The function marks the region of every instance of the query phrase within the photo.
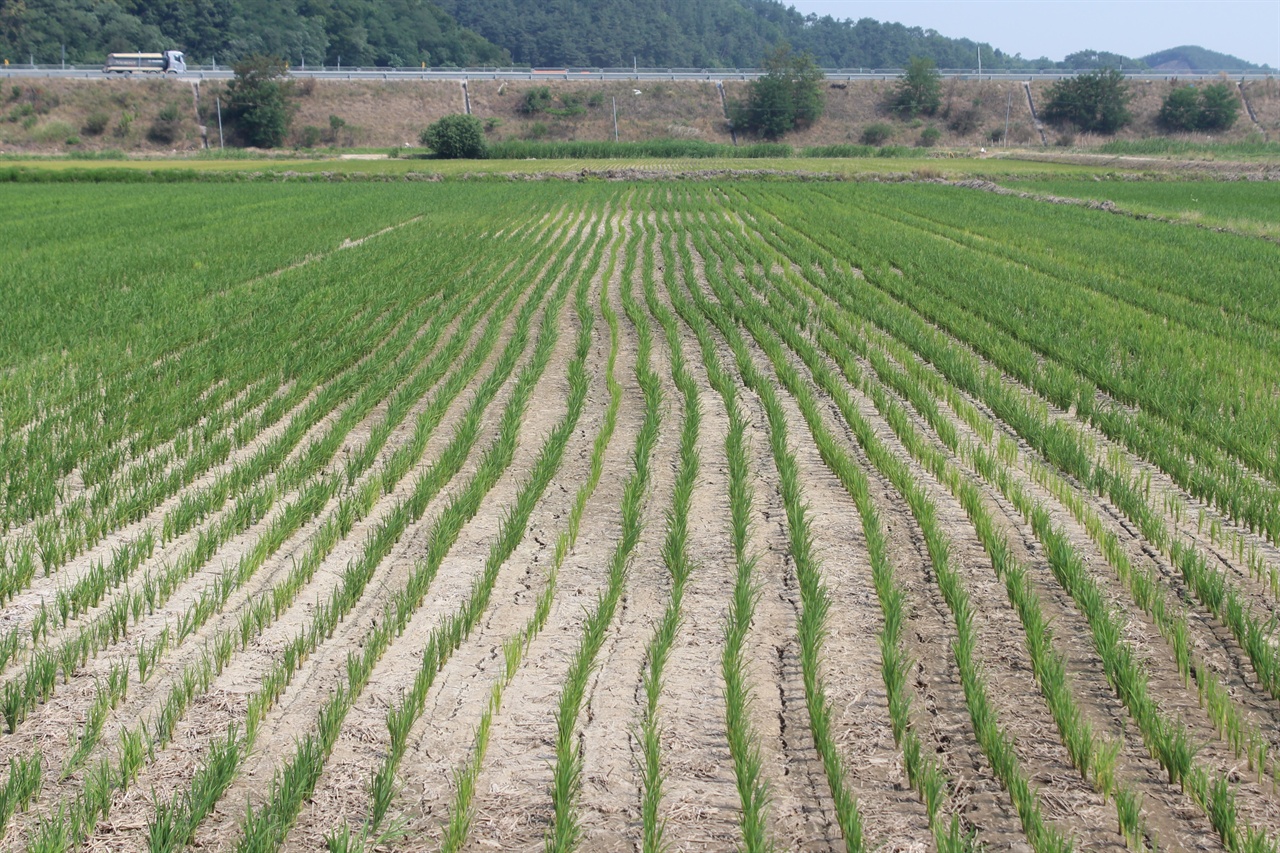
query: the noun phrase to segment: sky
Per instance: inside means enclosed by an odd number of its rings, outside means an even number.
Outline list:
[[[857,19],[866,17],[934,29],[943,35],[988,43],[1006,53],[1060,60],[1067,54],[1086,49],[1106,51],[1137,57],[1180,45],[1196,45],[1280,69],[1280,0],[783,0],[803,13]]]

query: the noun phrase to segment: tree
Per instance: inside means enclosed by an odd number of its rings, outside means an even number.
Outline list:
[[[1205,86],[1200,93],[1200,103],[1199,130],[1225,130],[1233,126],[1238,116],[1240,104],[1237,96],[1228,83],[1220,82]]]
[[[294,109],[289,100],[291,85],[287,78],[287,65],[283,59],[255,54],[233,66],[235,75],[229,86],[228,112],[238,133],[248,145],[270,149],[282,145],[289,131]]]
[[[915,118],[921,114],[932,115],[936,113],[941,103],[941,78],[933,60],[928,58],[912,57],[909,62],[905,74],[900,78],[889,103],[890,110],[904,118]]]
[[[1189,131],[1198,127],[1200,112],[1200,97],[1194,86],[1187,85],[1173,89],[1166,97],[1157,116],[1158,123],[1164,128],[1171,131]]]
[[[1105,68],[1058,81],[1049,88],[1048,102],[1042,113],[1046,121],[1061,125],[1070,125],[1081,131],[1111,134],[1130,123],[1132,119],[1127,107],[1132,95],[1128,90],[1123,75],[1115,68]]]
[[[1166,97],[1157,118],[1162,127],[1172,131],[1217,130],[1229,129],[1238,118],[1239,102],[1228,83],[1215,83],[1198,90],[1190,85],[1179,87],[1170,92]]]
[[[486,155],[486,145],[483,134],[483,127],[479,119],[472,115],[455,114],[446,116],[433,123],[421,134],[420,141],[432,150],[436,157],[442,159],[483,159]]]
[[[764,60],[763,68],[766,73],[749,83],[746,102],[735,102],[730,110],[734,127],[775,140],[794,129],[807,127],[820,118],[823,108],[821,85],[824,76],[810,55],[793,53],[788,45],[781,45]]]

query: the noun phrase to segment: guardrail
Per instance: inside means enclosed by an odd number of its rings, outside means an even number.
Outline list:
[[[323,79],[504,79],[673,80],[751,80],[765,73],[760,69],[694,68],[583,68],[474,67],[470,68],[375,67],[331,66],[317,67],[298,66],[289,69],[291,76]],[[1019,80],[1056,80],[1086,73],[1092,69],[1063,70],[1053,69],[975,69],[939,69],[941,76],[950,79]],[[0,77],[57,77],[84,78],[151,77],[151,73],[105,74],[98,65],[24,65],[0,66]],[[1226,76],[1234,80],[1270,79],[1276,72],[1219,70],[1191,72],[1144,69],[1122,72],[1127,79],[1208,79]],[[822,70],[828,80],[886,79],[902,76],[904,68],[834,68]],[[227,79],[234,75],[229,67],[215,65],[189,66],[186,73],[178,76],[182,79]]]

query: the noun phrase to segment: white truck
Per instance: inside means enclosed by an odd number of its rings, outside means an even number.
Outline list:
[[[108,55],[103,68],[103,73],[113,73],[130,74],[138,72],[147,73],[182,73],[186,71],[184,55],[181,51],[169,50],[161,53],[113,53]]]

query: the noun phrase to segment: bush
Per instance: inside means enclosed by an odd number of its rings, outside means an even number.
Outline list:
[[[182,137],[182,122],[181,113],[177,105],[169,104],[162,108],[148,130],[147,138],[154,143],[166,145],[172,144]]]
[[[749,83],[746,101],[731,104],[730,115],[734,128],[775,141],[793,129],[807,127],[820,118],[823,108],[821,85],[825,77],[809,54],[793,54],[788,46],[782,45],[764,60],[765,74]]]
[[[1200,114],[1199,130],[1225,130],[1233,126],[1238,116],[1240,104],[1236,94],[1227,83],[1215,83],[1202,88],[1200,95]]]
[[[1127,105],[1132,96],[1121,73],[1115,69],[1107,68],[1057,81],[1049,89],[1048,102],[1042,113],[1046,121],[1060,125],[1069,125],[1080,131],[1107,134],[1114,133],[1132,121]]]
[[[541,86],[529,90],[525,95],[523,100],[519,106],[519,112],[526,114],[535,114],[543,112],[551,107],[553,100],[549,87]]]
[[[1157,117],[1158,123],[1168,131],[1208,131],[1229,129],[1238,118],[1239,102],[1231,87],[1225,83],[1215,83],[1198,90],[1190,85],[1175,88],[1165,98]]]
[[[961,110],[950,111],[948,118],[948,128],[958,135],[965,136],[971,134],[979,128],[981,124],[980,102],[976,102],[971,106]]]
[[[483,159],[486,155],[486,146],[482,122],[475,116],[456,114],[443,117],[428,127],[421,135],[421,142],[432,150],[436,157],[442,159]]]
[[[269,148],[282,146],[292,123],[293,107],[289,101],[291,90],[287,77],[287,66],[283,59],[255,54],[234,66],[234,78],[228,86],[228,114],[242,140],[251,146]]]
[[[937,144],[941,137],[941,131],[937,128],[931,126],[926,128],[921,134],[920,139],[920,145],[923,147],[933,147]]]
[[[888,104],[890,111],[904,118],[915,118],[920,115],[935,115],[941,103],[941,79],[933,59],[912,57],[909,62],[907,70],[899,81]]]
[[[322,131],[318,126],[308,125],[302,128],[299,138],[299,146],[303,148],[314,148],[322,141]]]
[[[104,133],[110,121],[108,114],[104,112],[98,111],[89,115],[81,129],[86,136],[98,136]]]
[[[1165,97],[1156,120],[1164,129],[1172,131],[1187,131],[1195,129],[1198,125],[1200,108],[1199,95],[1194,86],[1189,85],[1176,88]]]
[[[862,140],[863,144],[874,146],[881,146],[888,142],[894,135],[893,127],[885,123],[874,123],[865,128],[862,135]]]

